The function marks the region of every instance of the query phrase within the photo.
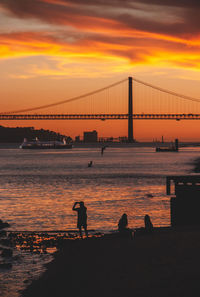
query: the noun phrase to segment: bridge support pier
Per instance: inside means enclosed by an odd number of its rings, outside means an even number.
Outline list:
[[[132,77],[129,77],[128,80],[128,142],[130,143],[134,142],[133,133],[133,103],[132,86]]]

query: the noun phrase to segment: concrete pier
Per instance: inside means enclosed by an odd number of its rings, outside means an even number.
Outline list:
[[[171,227],[178,226],[193,226],[200,225],[200,217],[199,213],[200,209],[200,176],[168,176],[166,186],[167,195],[171,195],[171,182],[173,182],[174,190],[174,196],[170,198],[171,221]]]

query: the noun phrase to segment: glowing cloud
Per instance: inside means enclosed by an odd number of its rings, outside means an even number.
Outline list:
[[[0,5],[1,10],[0,12],[4,18],[13,18],[17,24],[17,29],[12,25],[9,30],[9,25],[1,26],[0,42],[1,48],[0,53],[1,59],[17,57],[22,57],[42,55],[53,58],[58,60],[62,58],[83,60],[88,59],[88,63],[102,63],[102,58],[106,61],[109,59],[121,62],[122,69],[128,62],[130,66],[141,64],[142,65],[146,64],[150,65],[156,63],[161,66],[174,66],[182,68],[186,67],[188,68],[199,69],[200,49],[200,41],[199,22],[196,11],[200,6],[196,1],[190,2],[190,9],[186,1],[179,3],[179,1],[165,1],[165,4],[158,0],[151,1],[151,4],[145,0],[141,1],[130,1],[110,0],[106,2],[101,0],[91,1],[78,1],[62,0],[58,1],[54,0],[29,0],[28,2],[23,0],[3,0]],[[24,22],[26,22],[26,29],[24,30]],[[63,74],[67,72],[63,67]],[[163,13],[163,5],[165,9]],[[61,75],[61,69],[59,71]]]

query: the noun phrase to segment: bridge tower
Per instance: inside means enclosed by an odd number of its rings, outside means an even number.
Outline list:
[[[128,80],[128,142],[130,143],[134,142],[133,133],[133,102],[132,85],[132,77],[129,77]]]

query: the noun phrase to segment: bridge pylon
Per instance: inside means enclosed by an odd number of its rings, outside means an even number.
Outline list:
[[[133,133],[133,97],[132,88],[133,82],[132,77],[128,77],[128,142],[130,143],[134,142]]]

